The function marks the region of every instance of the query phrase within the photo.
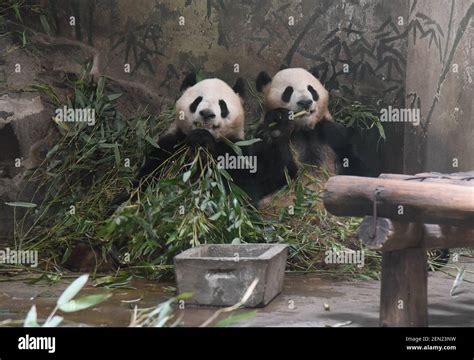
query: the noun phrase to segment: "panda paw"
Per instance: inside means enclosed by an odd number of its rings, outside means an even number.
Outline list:
[[[214,149],[216,141],[213,135],[208,131],[204,129],[193,129],[188,135],[186,139],[186,143],[190,146],[194,148],[199,147],[204,147],[210,150]]]
[[[292,129],[291,117],[291,113],[288,109],[279,108],[270,111],[266,113],[261,130],[261,135],[268,141],[272,142],[286,140],[290,137]]]

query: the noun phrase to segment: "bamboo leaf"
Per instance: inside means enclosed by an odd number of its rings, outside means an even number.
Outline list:
[[[189,170],[190,171],[186,171],[183,175],[183,182],[187,182],[189,179],[191,175],[191,171]]]
[[[45,15],[43,14],[41,14],[40,17],[40,21],[44,31],[49,35],[51,34],[51,29],[49,25],[48,21]]]
[[[48,321],[41,326],[44,327],[57,327],[64,319],[63,317],[59,316],[56,315]]]
[[[89,275],[85,274],[74,280],[62,294],[57,301],[57,305],[60,306],[70,301],[84,286],[87,282]]]
[[[223,136],[223,141],[230,147],[232,148],[237,155],[242,155],[242,151],[239,146],[238,146],[231,141],[224,137]]]
[[[34,304],[29,311],[25,319],[24,323],[24,327],[39,327],[39,325],[37,321],[37,314],[36,307]]]
[[[459,267],[458,273],[453,283],[452,287],[450,291],[450,295],[453,296],[457,293],[463,281],[465,272],[465,268],[463,265],[460,269]]]
[[[380,122],[376,121],[375,124],[377,127],[380,135],[385,141],[386,137],[383,126]]]
[[[104,78],[103,76],[99,78],[97,85],[96,94],[96,98],[98,99],[102,96],[105,86],[105,76]]]
[[[119,149],[118,144],[115,144],[114,148],[114,154],[116,165],[119,167],[121,163],[121,158]]]
[[[14,207],[35,208],[37,205],[33,203],[23,202],[5,202],[5,206],[6,205]]]
[[[192,292],[186,292],[184,293],[180,293],[182,294],[177,295],[175,299],[178,300],[185,300],[191,298],[192,298],[193,294]]]
[[[241,141],[234,143],[234,145],[241,147],[253,145],[255,143],[262,141],[260,138],[256,138],[252,139]]]
[[[215,326],[218,327],[225,327],[233,324],[237,322],[243,321],[254,317],[257,313],[257,310],[254,310],[246,312],[236,315],[232,315],[228,317],[217,322]]]
[[[110,94],[112,95],[108,95],[107,98],[109,101],[113,101],[121,97],[123,95],[121,94]]]
[[[71,300],[65,303],[62,303],[59,307],[60,310],[67,313],[80,311],[89,308],[98,304],[106,300],[112,296],[112,294],[98,294],[94,295],[90,295],[81,297],[77,299]]]
[[[46,155],[47,160],[48,159],[52,157],[52,155],[58,151],[59,147],[59,145],[57,144],[51,148]]]
[[[158,148],[159,148],[159,146],[157,142],[149,136],[146,136],[145,139],[148,143],[150,143],[153,147]]]

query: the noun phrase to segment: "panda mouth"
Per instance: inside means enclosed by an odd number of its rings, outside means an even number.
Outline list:
[[[302,110],[301,112],[300,110],[301,115],[297,116],[301,118],[306,118],[310,116],[314,113],[315,113],[315,110]],[[302,112],[306,111],[305,112],[305,113]]]
[[[211,130],[216,130],[220,128],[220,125],[216,124],[204,123],[205,122],[195,121],[194,124],[195,128],[201,128]]]

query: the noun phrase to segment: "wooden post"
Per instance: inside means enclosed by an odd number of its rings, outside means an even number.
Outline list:
[[[381,296],[380,309],[380,326],[389,327],[428,327],[427,289],[427,257],[425,248],[413,248],[408,249],[384,252],[382,256]]]
[[[334,176],[326,183],[323,200],[326,209],[335,216],[366,216],[359,230],[359,237],[368,247],[382,251],[380,325],[394,327],[428,327],[427,290],[427,257],[426,248],[445,248],[474,245],[474,172],[450,174],[423,173],[414,176],[394,174],[382,174],[378,179],[346,176]],[[373,214],[376,218],[368,216]]]

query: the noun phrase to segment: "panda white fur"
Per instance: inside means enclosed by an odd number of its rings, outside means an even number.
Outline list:
[[[295,117],[291,135],[291,143],[297,154],[295,159],[302,163],[325,169],[332,175],[339,173],[357,175],[364,171],[364,165],[353,152],[348,129],[334,122],[328,108],[329,100],[328,92],[316,77],[306,70],[301,68],[288,68],[279,71],[272,79],[265,71],[259,74],[256,82],[257,90],[263,93],[265,111],[268,112],[274,109],[281,108],[287,109],[294,114],[303,111],[308,112],[303,116]],[[347,166],[342,167],[342,163]]]
[[[168,159],[183,146],[204,146],[215,158],[228,155],[235,156],[235,150],[228,144],[228,140],[234,143],[244,139],[244,120],[243,98],[245,90],[245,83],[240,77],[232,88],[220,79],[208,79],[197,82],[195,74],[189,74],[184,80],[181,88],[182,94],[176,103],[176,118],[171,126],[158,140],[159,147],[154,149],[147,157],[146,161],[133,182],[134,187],[139,187],[147,186],[146,179],[160,176],[159,171],[162,163]],[[263,140],[241,148],[243,156],[254,156],[257,161],[256,172],[246,169],[227,169],[234,182],[248,194],[252,202],[256,205],[261,198],[279,189],[285,182],[285,168],[292,159],[288,144],[289,140],[287,128],[288,122],[282,122],[275,124],[264,121],[259,131]],[[129,196],[128,192],[119,196],[112,204],[117,205],[125,201]],[[272,112],[268,118],[275,119],[274,113],[284,112],[284,117],[288,118],[288,111],[283,109]],[[280,127],[283,129],[276,135],[275,130]]]

